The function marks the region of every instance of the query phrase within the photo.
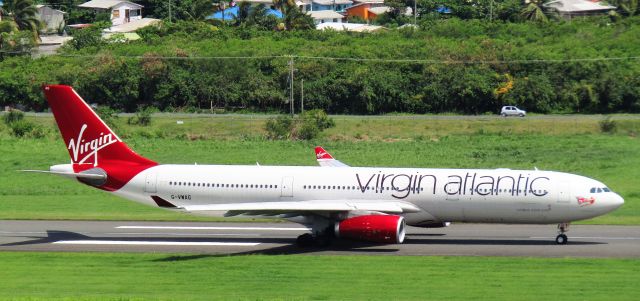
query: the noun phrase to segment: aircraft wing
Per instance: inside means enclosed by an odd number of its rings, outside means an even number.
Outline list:
[[[231,216],[243,214],[256,215],[272,215],[294,213],[331,212],[368,211],[374,211],[384,213],[403,213],[418,212],[421,210],[411,203],[395,200],[391,201],[369,200],[321,200],[278,202],[262,202],[240,203],[213,204],[197,205],[176,206],[167,201],[156,196],[153,196],[154,201],[161,207],[179,209],[189,212],[204,211],[227,211],[226,216]]]
[[[325,150],[320,146],[317,146],[315,149],[316,156],[318,164],[322,167],[350,167],[340,161],[335,159]]]

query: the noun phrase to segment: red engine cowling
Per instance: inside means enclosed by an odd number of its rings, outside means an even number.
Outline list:
[[[405,236],[405,221],[402,216],[392,215],[363,215],[343,220],[335,225],[335,234],[337,237],[381,243],[403,243]]]

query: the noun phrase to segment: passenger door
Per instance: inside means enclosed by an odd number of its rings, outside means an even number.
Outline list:
[[[293,177],[288,176],[282,178],[281,187],[281,197],[293,197]]]

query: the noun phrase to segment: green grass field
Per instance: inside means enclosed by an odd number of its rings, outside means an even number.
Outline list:
[[[337,127],[332,129],[320,140],[308,142],[296,141],[266,141],[261,138],[264,119],[240,116],[211,118],[173,117],[156,117],[150,127],[129,126],[122,117],[118,123],[118,130],[134,150],[161,163],[238,164],[287,165],[316,165],[312,147],[320,143],[342,161],[353,166],[485,168],[540,169],[572,172],[601,180],[625,198],[625,205],[611,214],[586,222],[608,224],[640,224],[640,189],[637,184],[640,174],[640,144],[636,136],[640,126],[640,118],[616,116],[618,124],[617,134],[599,134],[597,117],[533,119],[483,117],[469,120],[412,118],[404,116],[378,118],[358,117],[337,117]],[[5,125],[0,127],[0,219],[88,219],[111,220],[210,220],[139,205],[55,176],[16,172],[21,169],[48,169],[49,165],[69,162],[66,150],[50,117],[29,117],[44,126],[48,134],[43,139],[19,139],[10,136]],[[183,125],[175,124],[177,119],[185,121]]]
[[[0,256],[3,267],[0,271],[0,299],[23,300],[57,299],[68,300],[393,300],[639,300],[640,293],[640,261],[634,259],[522,258],[495,257],[349,256],[317,256],[295,255],[270,256],[258,255],[223,256],[165,254],[147,254],[3,252]]]

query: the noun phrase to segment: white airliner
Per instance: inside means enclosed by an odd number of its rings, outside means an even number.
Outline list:
[[[50,85],[43,88],[70,155],[72,163],[51,166],[48,173],[57,174],[144,204],[202,215],[243,215],[280,217],[309,226],[312,232],[297,237],[300,245],[326,244],[333,236],[382,243],[403,243],[405,236],[405,225],[420,227],[442,227],[455,222],[522,224],[558,224],[559,233],[555,240],[559,244],[567,243],[565,232],[570,222],[595,217],[613,211],[624,203],[623,199],[600,182],[583,176],[551,171],[496,169],[449,169],[350,167],[334,158],[320,147],[315,150],[320,167],[287,166],[189,165],[160,165],[135,153],[100,119],[70,86]]]

